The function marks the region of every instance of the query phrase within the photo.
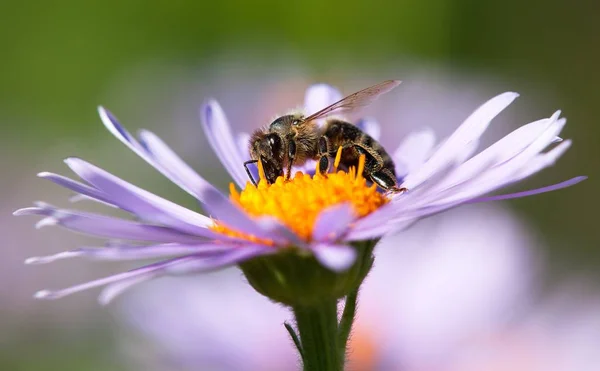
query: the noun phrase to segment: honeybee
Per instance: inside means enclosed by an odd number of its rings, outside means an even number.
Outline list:
[[[318,161],[318,171],[322,174],[326,174],[330,167],[330,159],[335,157],[341,147],[340,164],[345,167],[357,166],[361,155],[366,156],[363,176],[376,184],[385,191],[402,192],[406,190],[397,186],[394,162],[383,146],[355,125],[342,120],[330,118],[321,126],[316,121],[335,114],[352,111],[357,108],[367,106],[383,94],[388,92],[401,83],[397,80],[388,80],[352,94],[325,108],[308,116],[301,113],[284,115],[274,120],[268,128],[256,130],[252,135],[249,144],[251,160],[244,162],[245,169],[254,185],[257,184],[248,167],[249,164],[261,162],[266,180],[270,183],[274,183],[277,177],[285,175],[285,179],[289,179],[293,165],[300,166],[310,159]]]

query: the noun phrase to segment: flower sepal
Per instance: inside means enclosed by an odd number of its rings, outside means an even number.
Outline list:
[[[274,254],[256,257],[239,264],[249,283],[256,291],[274,301],[292,307],[309,307],[317,305],[324,301],[341,299],[359,287],[372,267],[374,259],[373,250],[379,239],[372,240],[360,241],[351,244],[352,248],[356,250],[356,258],[354,262],[348,269],[341,271],[334,271],[324,266],[313,254],[306,250],[298,248],[291,248],[287,251]]]

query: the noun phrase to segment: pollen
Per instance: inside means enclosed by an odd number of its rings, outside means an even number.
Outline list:
[[[361,175],[364,168],[364,157],[361,157],[357,168],[350,168],[347,172],[342,170],[322,175],[317,172],[314,176],[300,172],[287,180],[283,177],[279,177],[273,184],[268,184],[263,175],[263,169],[259,166],[260,181],[256,187],[249,181],[244,189],[238,192],[234,185],[230,185],[230,198],[250,215],[255,217],[266,216],[275,217],[304,240],[310,241],[315,223],[320,213],[329,207],[344,203],[349,203],[357,217],[366,216],[388,202],[387,197],[378,191],[376,185],[368,185],[366,179]],[[269,243],[269,241],[260,240],[253,236],[246,235],[231,229],[216,220],[213,230],[221,233],[255,242]]]

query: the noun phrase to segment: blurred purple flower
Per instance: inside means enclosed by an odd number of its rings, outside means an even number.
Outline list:
[[[282,330],[282,323],[292,318],[290,311],[257,294],[242,278],[239,272],[230,269],[201,276],[170,277],[145,284],[123,298],[115,307],[117,319],[123,322],[125,330],[134,330],[135,337],[124,337],[121,343],[127,356],[133,357],[142,370],[178,369],[183,370],[245,370],[278,371],[298,369],[298,356],[286,332]]]
[[[185,208],[135,186],[79,158],[69,158],[64,161],[85,183],[78,182],[56,174],[43,172],[39,176],[78,193],[80,198],[94,200],[132,214],[136,221],[93,213],[62,209],[40,202],[31,207],[15,211],[16,215],[40,215],[46,217],[38,223],[38,227],[57,224],[72,230],[108,239],[108,245],[102,248],[85,247],[48,256],[28,259],[28,263],[45,263],[65,258],[80,257],[103,260],[137,260],[170,258],[126,272],[57,291],[42,290],[35,295],[39,298],[54,299],[94,287],[107,285],[99,299],[104,304],[126,289],[138,283],[161,276],[203,272],[219,269],[259,257],[290,250],[291,246],[298,247],[305,256],[307,250],[324,266],[335,271],[344,271],[353,265],[357,255],[353,242],[376,239],[386,234],[401,230],[421,218],[463,204],[525,196],[566,187],[585,179],[580,177],[542,189],[509,195],[481,197],[488,193],[521,180],[553,164],[572,144],[567,139],[545,153],[550,144],[561,141],[558,136],[566,121],[557,112],[549,118],[530,123],[512,132],[488,148],[475,155],[480,137],[493,119],[517,97],[517,93],[504,93],[491,99],[480,107],[448,138],[436,147],[433,132],[425,131],[409,135],[393,153],[401,186],[410,189],[408,193],[390,196],[387,204],[367,216],[359,217],[352,212],[350,205],[344,203],[322,210],[312,229],[312,236],[306,240],[292,231],[291,226],[271,217],[253,217],[205,180],[187,165],[153,133],[141,130],[138,140],[127,132],[107,110],[99,108],[101,119],[110,132],[148,163],[201,202],[209,217]],[[205,133],[224,166],[238,186],[244,189],[247,179],[242,163],[249,158],[246,134],[234,138],[224,113],[218,103],[211,100],[202,107],[200,112]],[[338,91],[326,85],[314,85],[307,91],[305,105],[308,112],[329,105],[342,96]],[[215,220],[252,239],[218,233],[213,229]],[[380,130],[375,122],[365,121],[357,123],[377,139]]]

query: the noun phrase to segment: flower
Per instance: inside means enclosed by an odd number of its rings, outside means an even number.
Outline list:
[[[383,238],[376,253],[377,263],[361,287],[360,302],[350,348],[348,370],[405,370],[409,371],[440,370],[444,371],[503,370],[553,371],[594,369],[600,360],[596,351],[600,333],[599,297],[590,290],[573,290],[573,286],[558,288],[559,296],[551,294],[549,299],[538,300],[537,279],[543,268],[539,253],[544,249],[525,221],[505,209],[487,204],[469,206],[438,215],[396,235]],[[291,315],[287,310],[251,293],[244,281],[234,271],[225,271],[208,277],[178,277],[153,282],[125,297],[115,307],[117,318],[140,336],[133,342],[130,336],[122,343],[128,356],[135,356],[138,368],[162,370],[174,365],[180,370],[297,370],[293,347],[278,327]],[[150,352],[147,345],[160,352]]]
[[[408,135],[394,153],[399,183],[410,190],[406,194],[382,195],[363,178],[360,169],[315,176],[306,167],[289,181],[255,187],[249,183],[242,163],[249,158],[246,134],[234,138],[224,113],[217,101],[209,100],[201,107],[200,114],[206,136],[235,183],[228,198],[183,162],[165,143],[150,131],[141,131],[138,140],[124,129],[109,111],[99,107],[100,118],[109,131],[139,156],[199,201],[209,216],[185,208],[133,185],[80,158],[67,158],[64,163],[85,182],[79,182],[54,173],[42,172],[39,176],[78,193],[82,197],[118,208],[134,216],[136,220],[59,208],[40,201],[33,207],[16,210],[15,215],[44,215],[37,227],[58,224],[71,230],[109,239],[103,248],[83,247],[49,256],[29,258],[26,263],[45,263],[65,258],[80,257],[103,260],[130,260],[165,259],[133,270],[57,291],[44,290],[35,294],[37,298],[54,299],[94,287],[106,286],[99,299],[104,304],[129,287],[156,277],[210,271],[239,264],[252,286],[258,291],[277,301],[288,304],[309,303],[328,295],[337,299],[359,286],[371,267],[373,246],[381,236],[403,229],[419,219],[462,204],[526,196],[566,187],[585,179],[578,177],[549,187],[508,195],[482,197],[483,195],[525,178],[553,164],[572,144],[569,140],[562,141],[558,136],[566,121],[557,111],[552,117],[524,125],[473,157],[480,137],[493,119],[517,97],[517,93],[505,93],[492,98],[480,107],[447,139],[434,149],[434,136],[429,130]],[[305,110],[311,112],[337,101],[342,94],[327,85],[313,85],[306,93]],[[377,137],[378,125],[371,120],[356,123],[367,132]],[[294,219],[286,218],[293,205]],[[545,153],[546,148],[556,142],[562,142]],[[292,205],[292,198],[302,201]],[[235,191],[235,184],[243,191]]]

